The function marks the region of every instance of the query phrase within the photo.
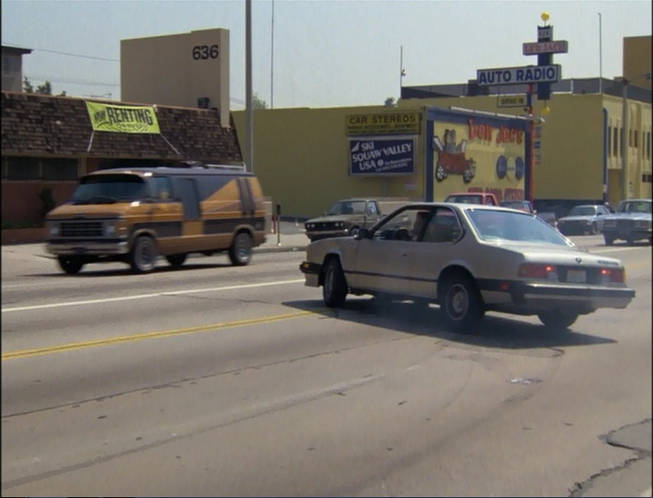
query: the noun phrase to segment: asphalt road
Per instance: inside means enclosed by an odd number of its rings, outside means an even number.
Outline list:
[[[627,310],[602,310],[581,318],[567,332],[547,333],[536,318],[489,313],[473,335],[447,333],[436,309],[400,302],[381,309],[366,297],[351,298],[344,310],[332,311],[322,306],[320,290],[304,287],[298,268],[303,252],[256,254],[250,267],[232,268],[225,256],[191,259],[180,271],[162,267],[149,275],[130,275],[125,265],[93,265],[77,276],[61,275],[52,260],[3,246],[2,268],[2,495],[179,495],[462,495],[651,496],[651,247],[647,245],[604,247],[597,236],[577,240],[591,251],[621,258],[626,263],[628,283],[638,294]]]

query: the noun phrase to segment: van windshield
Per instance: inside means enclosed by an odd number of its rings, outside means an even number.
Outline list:
[[[146,196],[146,184],[139,176],[131,175],[115,174],[117,175],[98,175],[88,176],[81,179],[79,184],[73,194],[71,200],[72,204],[108,204],[112,203],[139,200]]]

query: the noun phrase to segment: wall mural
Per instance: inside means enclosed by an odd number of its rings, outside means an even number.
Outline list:
[[[464,190],[471,191],[485,191],[495,193],[500,200],[524,199],[525,153],[525,136],[524,131],[503,126],[495,126],[469,118],[465,123],[435,122],[433,139],[434,159],[434,176],[438,186],[435,190],[436,198],[443,198],[450,193]]]

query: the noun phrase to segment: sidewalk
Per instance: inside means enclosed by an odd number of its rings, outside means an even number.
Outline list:
[[[254,253],[267,253],[293,251],[304,251],[310,241],[305,234],[303,223],[300,221],[296,222],[290,221],[280,221],[280,233],[267,233],[265,243],[253,249]],[[45,243],[41,242],[37,243],[15,244],[7,244],[2,246],[3,253],[29,255],[54,259],[54,256],[46,252]]]

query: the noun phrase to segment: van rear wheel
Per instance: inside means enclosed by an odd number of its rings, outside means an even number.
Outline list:
[[[253,242],[251,236],[245,232],[239,232],[236,236],[229,250],[229,257],[232,264],[238,266],[246,265],[251,261]]]
[[[150,236],[139,236],[134,243],[132,250],[130,254],[129,261],[132,271],[136,273],[146,273],[151,271],[154,269],[158,255],[155,241]]]
[[[174,267],[178,267],[182,266],[188,256],[185,254],[174,254],[176,255],[172,255],[166,256],[166,259],[169,264]]]

